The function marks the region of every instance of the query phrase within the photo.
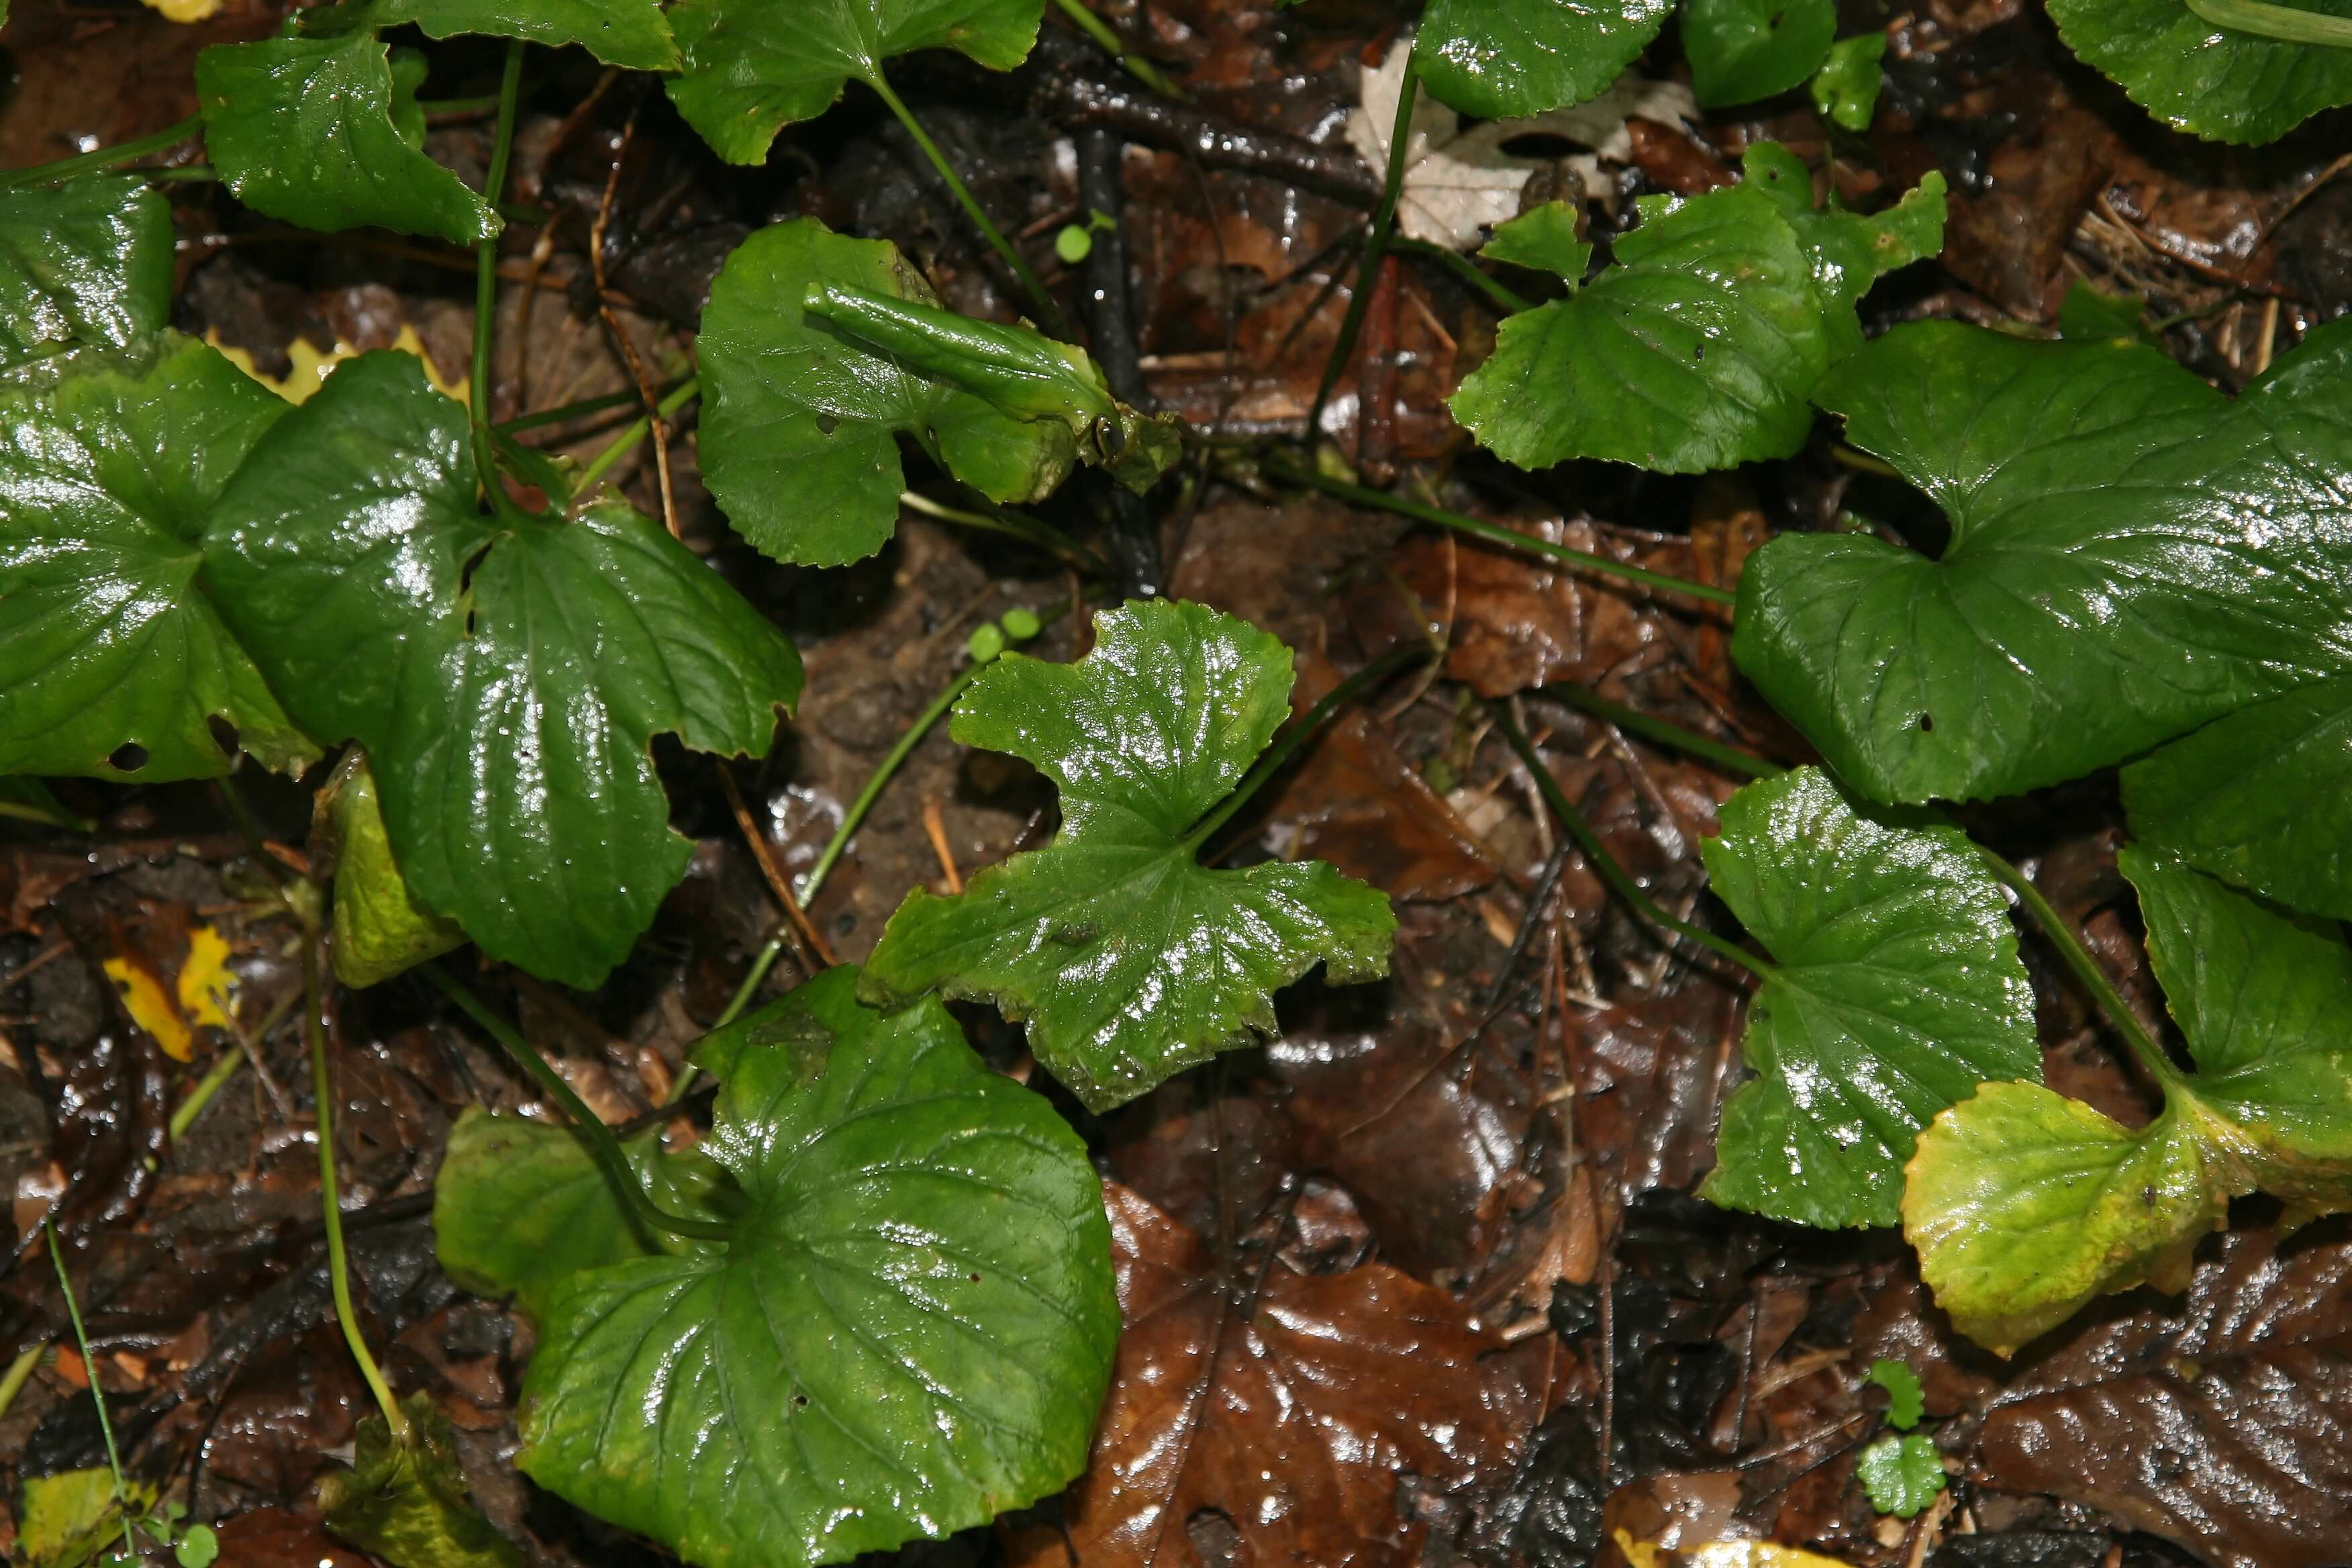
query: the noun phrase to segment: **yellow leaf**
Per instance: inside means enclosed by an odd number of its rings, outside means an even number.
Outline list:
[[[176,985],[180,1014],[191,1024],[226,1028],[231,1022],[225,1010],[233,1005],[238,979],[226,965],[231,951],[227,942],[215,929],[204,924],[192,931],[189,952],[182,966]]]
[[[144,0],[145,4],[172,22],[183,24],[193,24],[210,19],[221,10],[225,0]]]
[[[245,373],[290,403],[299,405],[316,393],[337,365],[365,352],[341,341],[331,351],[322,352],[299,335],[288,346],[290,372],[283,380],[262,373],[249,352],[223,342],[215,328],[207,332],[205,341]],[[462,403],[469,402],[469,389],[464,382],[446,380],[413,325],[404,325],[391,346],[393,350],[412,354],[422,362],[428,379],[438,391]]]
[[[186,1062],[193,1058],[194,1037],[190,1026],[180,1016],[169,993],[150,968],[129,958],[106,958],[102,967],[118,990],[133,1021],[155,1038],[165,1053],[176,1061]]]
[[[229,944],[214,927],[200,924],[191,931],[189,950],[183,961],[174,990],[168,990],[152,967],[139,958],[126,956],[105,959],[103,969],[116,987],[133,1020],[150,1034],[173,1060],[185,1062],[193,1059],[195,1026],[228,1026],[226,1008],[233,1005],[237,978],[226,966]]]
[[[1620,1528],[1613,1533],[1616,1545],[1630,1568],[1850,1568],[1841,1560],[1764,1541],[1717,1541],[1686,1547],[1669,1548],[1635,1541],[1629,1531]]]

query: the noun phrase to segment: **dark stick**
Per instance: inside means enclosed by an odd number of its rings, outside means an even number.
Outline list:
[[[1120,220],[1125,202],[1120,165],[1125,142],[1109,130],[1089,129],[1078,136],[1080,200],[1086,207],[1112,220],[1094,232],[1094,245],[1086,264],[1081,308],[1090,334],[1092,350],[1116,398],[1143,412],[1152,412],[1153,404],[1143,376],[1132,322],[1127,249]],[[1121,486],[1112,486],[1111,550],[1126,595],[1140,598],[1158,597],[1166,576],[1158,531],[1145,500]]]

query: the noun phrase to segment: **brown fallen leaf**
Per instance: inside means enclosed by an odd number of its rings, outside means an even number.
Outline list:
[[[1479,1358],[1497,1347],[1446,1294],[1383,1264],[1308,1277],[1238,1247],[1229,1258],[1129,1190],[1112,1186],[1108,1198],[1126,1331],[1088,1471],[1064,1497],[1064,1531],[1034,1520],[1007,1531],[1009,1553],[1018,1568],[1137,1568],[1224,1563],[1361,1568],[1418,1562],[1423,1525],[1399,1513],[1399,1483],[1416,1476],[1424,1489],[1453,1487],[1512,1458],[1521,1434],[1486,1398]]]
[[[2009,1490],[2046,1492],[2114,1512],[2226,1568],[2313,1568],[2343,1562],[2352,1513],[2352,1228],[2332,1221],[2285,1242],[2263,1230],[2233,1233],[2198,1268],[2184,1300],[2148,1304],[2088,1327],[2018,1381],[1987,1415],[1973,1466],[1983,1482]]]
[[[318,1522],[289,1510],[261,1507],[221,1522],[215,1527],[220,1549],[218,1562],[227,1568],[364,1568],[367,1558],[336,1542]]]

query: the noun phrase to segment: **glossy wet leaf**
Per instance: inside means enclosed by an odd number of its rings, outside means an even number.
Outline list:
[[[1036,39],[1045,0],[681,0],[669,16],[684,57],[684,74],[668,81],[669,94],[679,111],[725,160],[738,163],[761,163],[781,128],[818,116],[835,102],[849,80],[877,81],[887,58],[923,48],[953,48],[992,70],[1010,70],[1026,59]]]
[[[572,1277],[589,1269],[683,1251],[685,1244],[669,1233],[650,1231],[613,1189],[579,1133],[569,1127],[486,1113],[469,1107],[452,1131],[435,1187],[434,1228],[439,1262],[454,1281],[478,1295],[515,1297],[532,1317],[544,1322],[550,1300]],[[699,1151],[666,1154],[650,1135],[625,1144],[641,1180],[659,1205],[676,1215],[724,1217],[738,1207],[724,1173]]]
[[[2122,342],[2044,342],[1940,321],[1897,328],[1832,373],[1820,401],[1847,416],[1847,439],[1893,463],[1941,506],[1952,530],[1940,559],[1864,534],[1783,534],[1751,556],[1741,579],[1734,646],[1740,668],[1853,786],[1880,800],[1985,799],[2074,778],[2259,700],[2352,665],[2352,541],[2338,525],[2352,463],[2352,417],[2338,393],[2352,364],[2352,328],[2322,327],[2232,404],[2157,351]]]
[[[27,1568],[81,1568],[111,1548],[119,1552],[123,1529],[121,1510],[117,1506],[114,1476],[109,1468],[98,1467],[26,1478],[21,1486],[16,1517],[16,1548]],[[135,1518],[154,1502],[154,1488],[131,1479],[125,1489]]]
[[[669,806],[649,755],[654,736],[668,731],[699,752],[761,754],[800,689],[799,660],[783,637],[658,524],[618,504],[597,507],[571,521],[494,521],[478,510],[464,408],[432,389],[414,356],[385,352],[352,360],[270,433],[214,511],[207,531],[207,571],[229,618],[258,650],[273,686],[315,733],[367,746],[393,852],[419,901],[457,921],[487,953],[551,979],[591,989],[625,956],[687,866],[691,846],[668,827]]]
[[[1714,108],[1746,103],[1784,92],[1803,83],[1826,63],[1835,38],[1837,11],[1834,0],[1685,0],[1680,12],[1680,32],[1692,71],[1692,88],[1701,107]]]
[[[1875,1360],[1865,1375],[1864,1384],[1881,1388],[1887,1393],[1889,1401],[1886,1416],[1889,1425],[1906,1431],[1917,1426],[1925,1412],[1925,1392],[1918,1376],[1905,1363],[1885,1359]]]
[[[525,1385],[523,1470],[569,1500],[712,1568],[761,1568],[828,1563],[979,1524],[1056,1490],[1082,1468],[1118,1331],[1101,1188],[1082,1142],[1045,1100],[984,1068],[936,1000],[884,1016],[856,1002],[856,971],[843,967],[704,1042],[698,1058],[724,1083],[705,1151],[735,1177],[746,1203],[732,1239],[588,1270],[552,1296]]]
[[[418,1391],[401,1403],[406,1431],[394,1438],[382,1415],[371,1415],[359,1423],[352,1469],[331,1472],[320,1485],[320,1502],[326,1524],[334,1534],[399,1568],[523,1568],[524,1556],[490,1525],[475,1504],[463,1475],[451,1423],[429,1394]]]
[[[291,32],[260,42],[210,47],[196,58],[195,75],[209,156],[232,195],[257,212],[310,229],[331,232],[373,225],[467,245],[498,234],[500,221],[481,197],[422,151],[425,121],[415,96],[425,70],[422,57],[407,51],[396,56],[369,30],[362,28],[334,36],[312,37]]]
[[[1713,1202],[1816,1226],[1896,1225],[1904,1167],[1922,1126],[1985,1080],[2040,1078],[2032,1000],[2004,893],[1965,837],[1950,826],[1862,815],[1820,770],[1806,768],[1746,786],[1721,808],[1722,834],[1702,845],[1714,889],[1775,959],[1750,1002],[1743,1054],[1759,1077],[1736,1090],[1724,1111],[1716,1168],[1701,1190]]]
[[[657,0],[369,0],[369,22],[377,27],[412,22],[436,39],[464,34],[483,34],[520,39],[551,47],[579,45],[607,65],[648,71],[674,70],[681,64],[679,55]]]
[[[1057,488],[1077,461],[1077,439],[1066,419],[1009,416],[987,400],[852,336],[805,309],[811,289],[833,286],[930,306],[937,302],[929,287],[890,243],[837,237],[814,219],[800,219],[756,232],[732,254],[713,286],[698,347],[707,396],[700,439],[706,479],[736,529],[762,552],[779,560],[811,565],[839,565],[875,553],[893,532],[905,480],[897,441],[903,435],[938,454],[949,471],[1001,502],[1039,500]]]
[[[2059,310],[2060,336],[2072,340],[2117,339],[2147,342],[2160,348],[2160,342],[2145,328],[2146,301],[2135,295],[2110,295],[2078,279],[2071,284]]]
[[[2070,1316],[2094,1296],[2146,1281],[2179,1289],[2196,1240],[2223,1222],[2228,1199],[2261,1190],[2286,1201],[2290,1217],[2308,1217],[2352,1207],[2352,1110],[2344,1089],[2352,1078],[2352,953],[2337,932],[2301,921],[2178,864],[2131,846],[2119,858],[2140,899],[2149,956],[2198,1071],[2166,1086],[2168,1105],[2150,1127],[2131,1131],[2078,1102],[2019,1085],[1989,1085],[1921,1138],[1904,1205],[1905,1224],[1938,1303],[1962,1331],[2005,1353]]]
[[[1832,363],[1862,342],[1853,306],[1878,274],[1931,253],[1941,243],[1942,181],[1935,175],[1895,208],[1873,217],[1811,210],[1810,176],[1786,150],[1767,142],[1749,150],[1743,184],[1684,201],[1646,199],[1641,226],[1616,242],[1616,264],[1576,294],[1512,316],[1500,324],[1496,353],[1463,383],[1450,407],[1483,445],[1520,468],[1539,468],[1575,458],[1606,458],[1664,472],[1695,472],[1794,453],[1812,429],[1811,393]],[[1559,237],[1553,269],[1565,273],[1580,259],[1575,246]],[[1545,265],[1530,245],[1514,245],[1520,265]]]
[[[285,406],[205,345],[173,338],[102,366],[68,373],[45,387],[0,396],[0,772],[161,781],[226,773],[239,745],[268,766],[297,773],[319,754],[282,708],[205,590],[201,528],[215,499]]]
[[[1906,1436],[1885,1436],[1865,1448],[1857,1458],[1855,1476],[1878,1512],[1909,1520],[1927,1509],[1948,1483],[1937,1447],[1927,1436],[1915,1434]]]
[[[118,175],[94,175],[57,185],[0,190],[0,368],[74,342],[122,348],[166,325],[172,294],[173,236],[169,203],[140,180]]]
[[[2216,25],[2196,15],[2180,0],[2141,5],[2137,0],[2051,0],[2050,14],[2065,43],[2077,56],[2117,82],[2132,100],[2173,128],[2211,140],[2256,144],[2275,141],[2320,110],[2352,102],[2352,50],[2284,42]],[[2293,0],[2292,8],[2336,17],[2352,16],[2348,0]]]
[[[960,895],[912,890],[891,920],[866,973],[869,999],[898,1001],[932,992],[994,1002],[1009,1019],[1024,1020],[1036,1058],[1095,1110],[1114,1107],[1213,1055],[1276,1033],[1272,994],[1322,963],[1335,983],[1385,975],[1396,922],[1385,896],[1319,862],[1265,862],[1238,871],[1204,868],[1190,830],[1231,793],[1288,713],[1292,656],[1279,641],[1235,618],[1189,602],[1139,601],[1097,616],[1095,650],[1069,666],[1009,653],[982,671],[956,706],[950,732],[961,742],[1024,757],[1056,784],[1063,826],[1054,844],[980,871]]]
[[[331,963],[337,980],[354,989],[375,985],[464,943],[462,928],[417,901],[390,846],[373,780],[362,752],[353,749],[316,802],[337,845],[333,889]]]
[[[1415,48],[1426,90],[1454,110],[1486,119],[1522,118],[1583,102],[1603,92],[1656,37],[1674,7],[1673,0],[1431,0],[1421,21]]]
[[[1579,210],[1566,200],[1554,200],[1523,214],[1497,226],[1479,254],[1488,259],[1551,273],[1573,286],[1581,284],[1589,267],[1593,247],[1579,234]]]
[[[1885,32],[1874,32],[1836,41],[1809,85],[1809,93],[1817,112],[1837,127],[1858,133],[1867,130],[1874,117],[1884,81],[1882,64],[1888,44]]]

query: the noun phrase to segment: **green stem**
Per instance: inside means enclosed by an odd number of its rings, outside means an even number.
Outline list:
[[[302,940],[305,1026],[311,1062],[322,1207],[333,1299],[342,1332],[352,1354],[396,1441],[405,1436],[406,1421],[363,1337],[350,1287],[336,1165],[332,1108],[333,1097],[328,1058],[317,932],[307,932]]]
[[[1482,292],[1507,315],[1530,309],[1534,303],[1499,282],[1465,256],[1449,247],[1398,235],[1390,241],[1392,249],[1433,260],[1454,271],[1461,279]]]
[[[1282,479],[1318,489],[1363,507],[1385,510],[1445,528],[1499,545],[1546,556],[1564,564],[1715,604],[1735,605],[1738,595],[1731,591],[1668,575],[1545,541],[1480,519],[1431,506],[1325,476],[1310,468],[1276,460],[1268,463],[1269,471]]]
[[[1489,705],[1500,731],[1534,779],[1539,793],[1598,874],[1638,915],[1654,925],[1689,940],[1743,968],[1761,980],[1773,973],[1771,964],[1717,934],[1672,915],[1654,901],[1607,849],[1593,828],[1571,804],[1503,700],[1495,700]]]
[[[1545,694],[1627,731],[1705,760],[1725,770],[1750,778],[1774,777],[1787,771],[1781,766],[1669,721],[1609,700],[1583,687],[1563,684],[1544,687]]]
[[[710,1031],[714,1033],[730,1026],[747,1009],[758,988],[783,951],[785,939],[781,930],[758,952],[746,976]],[[665,1100],[665,1105],[674,1105],[685,1098],[698,1075],[699,1068],[690,1060],[686,1062]]]
[[[901,493],[900,501],[906,508],[939,521],[1015,538],[1043,550],[1079,570],[1099,576],[1111,575],[1109,567],[1075,538],[1042,520],[994,506],[989,514],[951,507],[910,490]]]
[[[467,99],[417,100],[415,108],[427,118],[488,112],[497,109],[500,102],[500,95],[491,94]]]
[[[2185,0],[2190,11],[2204,21],[2236,31],[2290,43],[2336,47],[2352,47],[2352,18],[2323,15],[2254,0]]]
[[[513,1027],[435,962],[419,965],[419,972],[488,1034],[571,1118],[617,1194],[646,1224],[656,1229],[696,1239],[723,1241],[731,1237],[731,1228],[723,1222],[675,1215],[658,1206],[645,1191],[618,1141],[555,1070]]]
[[[1233,816],[1346,706],[1405,666],[1433,658],[1438,650],[1433,645],[1407,644],[1390,650],[1339,683],[1304,715],[1288,726],[1228,796],[1186,835],[1185,847],[1194,852]]]
[[[1419,68],[1417,52],[1408,58],[1401,84],[1383,189],[1367,236],[1357,284],[1343,321],[1343,325],[1313,400],[1304,435],[1310,446],[1318,439],[1324,408],[1353,353],[1374,289],[1378,269],[1386,253],[1403,181],[1412,118],[1418,93]]]
[[[1150,62],[1129,53],[1115,31],[1080,0],[1056,0],[1062,11],[1130,74],[1152,90],[1180,101],[1190,102],[1189,96],[1169,79]]]
[[[577,487],[577,494],[585,495],[625,457],[652,433],[653,416],[646,415],[625,429],[584,469]],[[688,377],[657,403],[656,412],[665,422],[700,393],[698,377]]]
[[[48,1348],[45,1342],[29,1346],[21,1352],[0,1377],[0,1417],[5,1417],[29,1380]]]
[[[960,205],[1011,270],[1039,312],[1039,320],[1051,335],[1065,341],[1076,341],[1075,330],[1037,276],[989,218],[940,150],[878,70],[867,80],[941,176]]]
[[[642,405],[642,394],[633,388],[540,411],[499,423],[495,427],[499,434],[509,436],[623,407]],[[660,395],[667,399],[687,383],[679,381],[664,389]]]
[[[0,172],[0,188],[12,188],[54,182],[112,167],[177,146],[205,129],[201,113],[144,138],[44,164],[19,170]]]
[[[2030,915],[2064,963],[2149,1073],[2168,1092],[2182,1087],[2182,1078],[2126,1003],[2073,926],[2019,868],[1989,848],[1976,847],[1992,874],[2018,895]]]
[[[499,465],[490,415],[490,405],[498,277],[498,238],[494,236],[478,242],[477,301],[470,384],[472,443],[478,481],[494,513],[510,521],[522,516],[520,506],[508,494]],[[524,45],[518,39],[509,43],[498,102],[498,114],[485,191],[486,199],[495,205],[503,195],[514,137]]]
[[[174,1144],[183,1138],[215,1096],[246,1063],[240,1049],[225,1049],[173,1114],[168,1122],[168,1137]]]
[[[112,1478],[114,1493],[127,1560],[135,1563],[139,1556],[132,1532],[132,1514],[119,1454],[97,1367],[91,1359],[86,1330],[77,1300],[72,1289],[54,1224],[45,1218],[43,1226],[54,1268],[68,1310],[98,1417]]]
[[[97,824],[68,810],[40,778],[29,776],[0,778],[0,817],[19,819],[87,834],[95,832]]]

